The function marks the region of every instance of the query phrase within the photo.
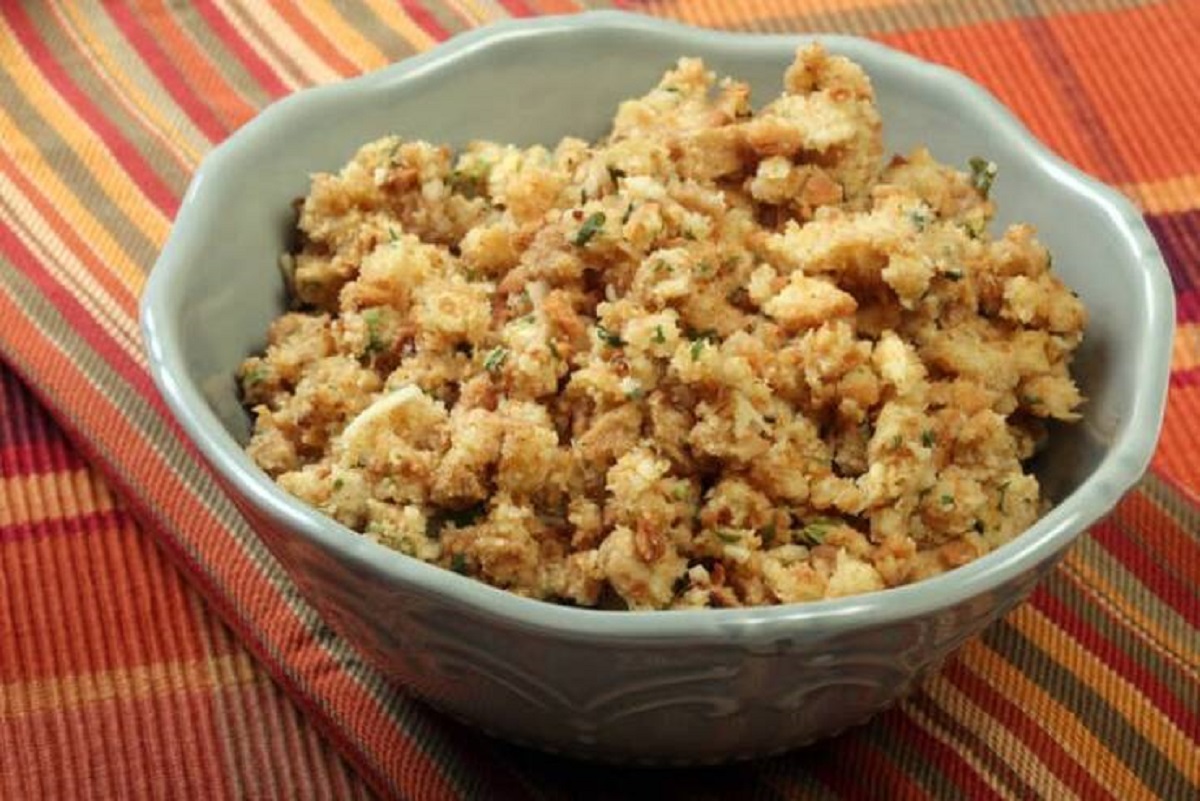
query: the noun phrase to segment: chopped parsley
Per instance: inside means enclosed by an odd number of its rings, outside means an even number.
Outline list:
[[[386,349],[389,344],[382,331],[383,323],[380,310],[375,308],[365,311],[362,316],[367,328],[368,340],[366,347],[366,354],[378,353]]]
[[[665,344],[666,340],[662,325],[656,325],[654,334],[651,340],[656,344]]]
[[[716,536],[723,542],[729,544],[735,544],[741,542],[741,537],[734,533],[723,530],[716,530]]]
[[[932,219],[928,211],[923,207],[919,207],[908,214],[910,221],[918,231],[924,231]]]
[[[596,324],[596,337],[610,347],[617,348],[624,346],[625,342],[617,333],[611,331],[601,324]]]
[[[970,183],[984,199],[988,198],[991,189],[997,175],[998,169],[995,163],[980,157],[971,157],[968,162],[971,174]]]
[[[654,272],[660,274],[671,272],[673,271],[673,267],[661,258],[654,263],[653,268]]]
[[[391,243],[397,243],[400,238],[398,234],[393,226],[389,225],[388,230],[389,239]]]
[[[508,356],[508,349],[502,346],[497,346],[487,353],[484,362],[484,368],[489,372],[497,372],[504,364]]]
[[[332,486],[335,491],[341,490],[344,485],[344,478],[339,477],[334,480]]]
[[[955,501],[954,496],[950,494],[942,494],[940,497],[940,501],[943,506],[949,506],[954,505]]]
[[[927,448],[932,448],[936,443],[936,435],[929,429],[924,429],[921,434],[921,441],[923,446]]]
[[[894,450],[899,450],[902,446],[903,442],[903,438],[901,434],[897,434],[892,436],[891,443],[891,448]]]
[[[775,541],[777,533],[775,524],[772,523],[765,526],[758,532],[763,545],[769,547],[773,545]]]
[[[677,484],[672,491],[673,497],[677,500],[684,500],[688,496],[689,486],[685,481]]]
[[[468,571],[468,567],[467,560],[464,554],[460,553],[456,553],[452,555],[450,565],[451,570],[461,575],[467,575]]]
[[[823,543],[829,532],[840,525],[839,521],[828,518],[816,518],[805,525],[799,533],[800,539],[807,544],[812,545],[819,545]]]
[[[645,392],[640,386],[636,386],[624,392],[625,397],[630,400],[640,400],[645,396]]]
[[[1023,394],[1021,397],[1021,402],[1028,406],[1040,405],[1043,401],[1039,396],[1030,394]]]
[[[561,360],[561,356],[555,341],[552,339],[547,340],[547,344],[549,351],[554,358]]]
[[[267,376],[267,368],[260,364],[245,374],[243,378],[243,385],[246,387],[252,387],[266,380]]]
[[[621,219],[621,223],[622,225],[626,224],[629,220],[635,208],[636,204],[630,203],[627,207]]]
[[[694,361],[699,359],[700,354],[706,342],[704,339],[696,339],[692,344],[690,349],[692,358]]]
[[[583,247],[594,237],[601,232],[606,221],[606,215],[602,212],[595,212],[586,219],[580,228],[573,241],[576,246]]]

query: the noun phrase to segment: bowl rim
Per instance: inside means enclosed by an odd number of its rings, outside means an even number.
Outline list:
[[[1100,520],[1138,482],[1152,457],[1165,409],[1175,301],[1167,267],[1140,213],[1123,195],[1065,162],[1034,137],[991,93],[960,73],[860,37],[829,34],[752,34],[709,30],[626,12],[595,11],[578,14],[503,21],[463,33],[428,51],[367,74],[333,84],[302,90],[273,103],[203,158],[182,201],[172,231],[150,275],[139,305],[143,340],[151,373],[172,414],[217,474],[273,525],[342,555],[353,568],[379,574],[387,581],[450,602],[462,610],[502,624],[564,638],[616,641],[680,640],[722,642],[740,638],[759,640],[808,632],[844,631],[896,622],[964,603],[1041,566],[1048,566],[1083,530]],[[250,140],[267,138],[334,94],[397,91],[409,79],[472,56],[497,43],[563,35],[584,30],[651,34],[667,41],[719,48],[794,47],[815,39],[853,57],[866,52],[874,62],[938,86],[1006,137],[1017,138],[1042,171],[1103,211],[1133,256],[1146,302],[1139,380],[1127,426],[1085,483],[1024,532],[1001,547],[953,571],[909,585],[843,598],[769,607],[660,611],[607,611],[573,607],[522,597],[387,549],[337,523],[284,492],[251,461],[209,407],[198,387],[174,367],[183,363],[182,332],[170,313],[171,286],[188,267],[199,246],[187,222],[214,201],[205,192],[229,171],[230,154]]]

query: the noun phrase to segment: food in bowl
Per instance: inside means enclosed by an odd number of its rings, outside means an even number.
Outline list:
[[[1036,478],[1024,467],[1047,437],[1047,420],[1074,421],[1083,399],[1068,370],[1087,320],[1083,304],[1052,272],[1050,256],[1026,224],[989,236],[995,166],[981,158],[959,172],[920,149],[884,164],[880,121],[869,80],[857,65],[813,45],[801,49],[784,77],[784,94],[754,114],[747,84],[715,78],[698,59],[682,59],[648,95],[620,104],[609,136],[594,144],[568,137],[552,149],[474,142],[456,155],[447,147],[389,137],[365,145],[338,174],[318,174],[298,209],[296,247],[282,258],[293,308],[271,324],[265,353],[247,359],[238,372],[244,401],[255,418],[248,454],[282,487],[345,525],[397,550],[526,596],[584,606],[639,609],[750,606],[838,597],[909,583],[964,564],[1013,538],[1035,521],[1044,505]]]

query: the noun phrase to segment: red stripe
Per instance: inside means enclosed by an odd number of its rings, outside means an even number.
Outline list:
[[[1200,366],[1170,373],[1170,386],[1180,388],[1200,385]]]
[[[46,300],[54,306],[64,318],[71,321],[74,329],[100,357],[104,359],[136,391],[160,413],[165,412],[165,408],[148,374],[111,335],[101,327],[93,315],[79,303],[75,296],[53,278],[38,259],[25,246],[10,227],[0,227],[0,249],[41,292]]]
[[[138,300],[127,284],[123,282],[91,247],[86,243],[63,215],[58,204],[43,194],[39,186],[31,182],[6,153],[0,151],[0,167],[25,198],[29,201],[71,252],[75,254],[87,269],[88,276],[98,283],[118,306],[118,311],[129,317],[137,316]]]
[[[522,0],[499,0],[500,4],[508,13],[511,17],[528,17],[535,16],[536,12],[532,9]]]
[[[161,49],[123,3],[108,2],[107,6],[109,15],[133,45],[151,71],[169,93],[211,142],[221,141],[227,134],[229,130],[218,118],[212,108],[199,97],[171,60]]]
[[[129,522],[129,518],[119,508],[82,513],[63,517],[48,517],[40,521],[12,523],[0,526],[0,544],[9,544],[17,541],[50,537],[76,536],[110,529]]]
[[[220,38],[256,81],[273,98],[278,98],[290,93],[288,89],[274,70],[263,60],[237,31],[227,18],[213,5],[212,0],[195,0],[194,6],[204,18],[215,35]]]
[[[879,719],[894,730],[898,738],[905,741],[925,754],[928,761],[943,774],[950,783],[957,785],[960,791],[957,797],[974,799],[993,798],[997,797],[996,791],[980,777],[974,769],[949,745],[936,738],[913,720],[908,714],[895,714]]]
[[[169,217],[173,216],[179,200],[144,159],[142,155],[114,126],[73,82],[37,34],[20,3],[2,3],[3,11],[11,27],[32,61],[65,102],[73,108],[83,120],[101,139],[124,171],[128,173],[149,200]]]
[[[400,4],[405,13],[420,27],[424,30],[433,38],[438,41],[443,41],[451,35],[424,6],[417,0],[400,0]]]
[[[379,771],[362,750],[362,743],[329,716],[329,710],[293,679],[295,666],[282,663],[278,655],[297,654],[298,643],[311,642],[311,635],[278,591],[262,578],[260,569],[233,547],[217,520],[164,462],[151,455],[153,446],[125,422],[121,410],[101,394],[90,402],[88,417],[96,423],[84,432],[77,418],[65,416],[59,421],[74,444],[91,464],[106,464],[114,451],[128,474],[118,470],[105,471],[114,490],[128,501],[129,510],[144,530],[170,533],[188,521],[190,539],[185,543],[174,536],[157,535],[156,540],[278,684],[372,786],[386,796],[395,792],[387,775]],[[420,744],[401,730],[396,730],[388,751],[393,763],[408,764],[399,778],[431,793],[428,797],[449,798],[457,796],[438,762],[425,754]],[[330,670],[322,684],[322,698],[336,697],[339,708],[358,710],[360,725],[392,723],[386,710],[347,674]],[[66,354],[43,351],[42,358],[54,361],[40,368],[44,383],[29,386],[43,404],[53,408],[52,399],[43,394],[71,392],[80,380]],[[0,291],[0,319],[26,318],[25,324],[0,329],[10,351],[20,353],[42,337],[18,308]],[[201,563],[201,554],[211,557],[217,548],[222,558]],[[323,647],[313,642],[310,651],[328,653]]]
[[[1023,709],[965,667],[957,660],[953,660],[943,672],[942,678],[954,684],[1000,724],[1013,732],[1022,743],[1041,758],[1059,780],[1076,790],[1081,798],[1103,798],[1108,794],[1088,771],[1036,722]]]
[[[75,453],[56,441],[36,442],[0,445],[0,478],[11,478],[15,476],[30,476],[64,472],[81,469],[85,466]],[[28,424],[23,422],[19,425],[27,428]],[[5,438],[0,435],[0,443]]]
[[[1189,736],[1200,742],[1200,719],[1186,708],[1177,696],[1151,672],[1140,665],[1105,636],[1073,611],[1062,600],[1040,585],[1033,594],[1034,605],[1063,630],[1116,672],[1122,675]]]
[[[1200,628],[1200,601],[1197,589],[1181,581],[1167,568],[1155,562],[1145,548],[1130,536],[1110,518],[1090,529],[1092,538],[1114,557],[1142,583],[1153,590],[1154,595],[1173,609],[1194,627]]]

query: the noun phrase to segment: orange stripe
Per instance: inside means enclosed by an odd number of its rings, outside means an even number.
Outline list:
[[[231,0],[218,0],[239,31],[258,53],[265,58],[271,56],[292,67],[302,86],[333,82],[342,76],[319,56],[278,13],[269,3],[235,3]]]
[[[171,12],[162,0],[137,0],[141,19],[147,27],[155,33],[175,61],[188,77],[190,83],[202,91],[203,97],[219,116],[226,129],[232,130],[255,114],[255,108],[244,99],[216,68],[209,55],[199,49],[191,37],[177,25]]]
[[[314,53],[332,69],[344,77],[355,74],[359,69],[337,48],[332,45],[324,29],[319,29],[310,21],[302,10],[286,0],[271,0],[271,5],[279,15],[296,33],[301,40],[312,49]]]
[[[55,258],[51,265],[64,267],[71,284],[82,291],[98,295],[106,314],[115,318],[116,325],[127,332],[136,332],[136,322],[130,327],[137,314],[137,297],[134,291],[110,269],[70,225],[55,205],[32,185],[4,151],[0,150],[0,203],[6,197],[10,199],[13,212],[39,239],[39,246]],[[62,265],[64,252],[75,269],[69,269]]]
[[[413,21],[403,10],[401,6],[388,0],[363,0],[364,4],[372,10],[378,19],[391,29],[412,46],[414,50],[421,52],[427,50],[436,45],[437,41]]]
[[[115,157],[105,144],[76,112],[57,95],[52,93],[19,47],[0,47],[0,68],[4,68],[29,102],[85,166],[111,202],[122,211],[128,220],[139,227],[152,242],[164,242],[170,223],[162,212],[123,171],[111,169]],[[0,107],[0,129],[4,134],[2,140],[20,163],[29,158],[42,162],[41,155],[4,110]],[[0,28],[11,40],[13,33],[1,19]]]
[[[1175,335],[1173,343],[1171,369],[1174,372],[1189,370],[1200,366],[1200,323],[1181,323],[1176,326]]]
[[[1022,673],[1001,654],[980,641],[975,641],[961,652],[959,662],[982,680],[991,684],[1024,709],[1034,710],[1044,725],[1055,734],[1056,739],[1072,757],[1113,791],[1118,798],[1154,800],[1154,795],[1135,774],[1116,758],[1103,742],[1056,699]]]
[[[1125,161],[1135,170],[1138,179],[1162,179],[1200,172],[1200,143],[1196,131],[1196,104],[1187,99],[1195,98],[1200,79],[1200,60],[1192,43],[1200,39],[1200,16],[1194,3],[1160,3],[1135,9],[1047,18],[1046,25],[1054,32],[1064,58],[1072,65],[1084,90]]]
[[[111,511],[114,507],[113,499],[101,483],[93,485],[87,468],[70,471],[0,477],[0,527],[35,524],[99,512]],[[97,491],[94,495],[93,486]]]
[[[1141,492],[1134,492],[1126,496],[1115,512],[1115,517],[1137,532],[1140,540],[1156,551],[1171,571],[1193,585],[1200,587],[1200,546],[1180,529],[1181,523]]]
[[[354,59],[354,62],[344,74],[350,75],[386,66],[390,61],[385,54],[347,22],[337,10],[325,0],[309,0],[299,6],[300,12],[314,17],[316,23],[336,51]]]
[[[1195,746],[1163,712],[1143,695],[1139,688],[1099,659],[1029,603],[1008,617],[1008,621],[1030,641],[1054,661],[1103,698],[1112,709],[1120,713],[1139,734],[1172,762],[1193,783],[1200,785],[1200,760],[1196,760]]]
[[[1190,488],[1195,492],[1200,492],[1200,460],[1196,459],[1196,454],[1200,452],[1200,421],[1195,416],[1195,410],[1200,408],[1200,386],[1173,386],[1170,390],[1167,412],[1164,419],[1158,447],[1154,457],[1154,467],[1172,477],[1179,483]]]
[[[1162,614],[1174,614],[1162,609],[1145,609],[1135,601],[1142,599],[1130,597],[1110,580],[1107,570],[1097,568],[1093,561],[1103,550],[1091,540],[1084,540],[1068,553],[1064,560],[1064,576],[1095,602],[1111,610],[1131,632],[1163,658],[1190,673],[1200,682],[1200,666],[1188,664],[1183,657],[1194,649],[1190,644],[1175,637],[1172,629],[1185,627],[1186,623],[1176,616],[1179,627],[1163,628]],[[1127,579],[1141,589],[1143,599],[1154,597],[1153,589],[1142,585],[1130,575]],[[1110,569],[1123,569],[1110,556]]]
[[[105,37],[97,35],[88,17],[77,3],[55,3],[48,4],[65,36],[75,45],[75,51],[85,59],[93,76],[109,88],[111,97],[124,108],[129,115],[140,122],[143,130],[185,170],[189,170],[199,161],[202,151],[200,145],[206,145],[207,140],[185,117],[179,116],[186,129],[186,133],[161,113],[162,109],[172,107],[173,103],[165,92],[160,91],[157,99],[150,98],[134,78],[126,73],[112,52]],[[136,58],[131,48],[121,54],[128,58]]]

